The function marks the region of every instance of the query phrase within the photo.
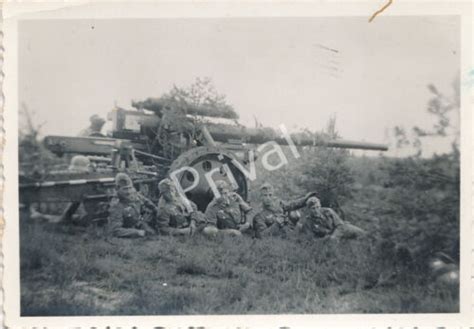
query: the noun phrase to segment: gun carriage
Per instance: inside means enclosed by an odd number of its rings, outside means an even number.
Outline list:
[[[193,168],[200,176],[212,172],[213,180],[226,179],[232,174],[237,192],[246,200],[248,192],[248,181],[242,169],[249,164],[249,151],[259,145],[271,141],[283,146],[293,142],[296,147],[316,147],[320,146],[339,148],[386,151],[387,145],[338,139],[313,138],[300,135],[284,136],[272,128],[249,128],[241,125],[235,120],[205,108],[189,106],[182,108],[170,105],[157,99],[149,99],[143,102],[131,103],[137,110],[125,110],[117,107],[108,114],[108,119],[112,124],[111,132],[106,136],[77,137],[59,136],[46,136],[43,141],[46,148],[57,155],[72,154],[80,154],[89,156],[97,168],[93,173],[50,173],[39,180],[20,176],[20,203],[41,202],[78,202],[103,200],[109,198],[113,192],[113,179],[116,173],[122,171],[129,173],[136,186],[153,199],[157,197],[156,183],[170,173],[184,167]],[[197,185],[185,194],[203,211],[213,196],[212,191],[206,179],[200,179]],[[195,185],[195,175],[184,169],[176,176],[183,189]]]

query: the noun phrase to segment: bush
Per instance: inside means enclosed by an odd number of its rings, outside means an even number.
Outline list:
[[[249,200],[255,208],[259,209],[261,204],[259,189],[262,184],[266,182],[271,183],[274,187],[275,195],[285,200],[293,199],[304,196],[309,192],[316,192],[324,207],[332,207],[338,211],[342,211],[342,207],[352,194],[352,186],[354,181],[353,174],[348,161],[351,158],[348,151],[322,147],[303,149],[299,150],[301,157],[295,159],[288,147],[283,147],[284,154],[288,160],[288,164],[274,171],[267,171],[263,166],[260,161],[256,161],[257,180],[250,182],[249,195]]]
[[[387,172],[388,176],[384,184],[390,188],[388,200],[394,214],[393,218],[396,222],[386,234],[397,241],[403,241],[414,248],[420,257],[425,257],[434,252],[442,250],[456,258],[459,240],[460,203],[459,156],[455,153],[433,157],[429,159],[415,158],[399,159],[388,161],[384,164],[383,170]]]
[[[351,187],[354,182],[353,174],[348,164],[349,152],[345,150],[341,150],[329,148],[319,148],[305,151],[296,172],[298,173],[297,184],[307,191],[316,191],[321,201],[323,207],[330,207],[336,209],[340,209],[340,205],[346,200],[351,197]]]

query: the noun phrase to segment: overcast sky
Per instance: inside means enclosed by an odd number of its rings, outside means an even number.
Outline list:
[[[19,65],[19,81],[20,101],[36,113],[35,121],[46,122],[42,129],[43,134],[75,135],[88,124],[88,119],[94,112],[105,117],[115,104],[128,108],[131,101],[160,96],[175,84],[179,86],[189,85],[197,77],[211,77],[217,89],[239,113],[244,124],[253,125],[255,116],[263,125],[277,127],[281,122],[291,129],[300,128],[323,129],[331,114],[337,115],[337,127],[343,138],[386,143],[388,132],[396,125],[428,127],[433,120],[426,111],[426,105],[431,95],[426,87],[430,82],[446,93],[452,93],[451,84],[459,72],[460,48],[459,22],[456,17],[426,17],[382,17],[369,24],[366,17],[354,18],[257,18],[210,19],[111,20],[83,20],[25,21],[20,24]],[[442,151],[445,145],[430,145],[433,150]]]

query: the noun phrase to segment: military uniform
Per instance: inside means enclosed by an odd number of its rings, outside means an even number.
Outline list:
[[[304,207],[307,199],[316,194],[314,193],[309,193],[304,197],[292,201],[286,202],[274,196],[274,189],[272,185],[268,183],[264,183],[260,188],[262,203],[262,210],[253,218],[253,226],[256,238],[259,238],[263,235],[285,235],[293,230],[299,219],[299,214],[296,210]]]
[[[141,237],[147,234],[155,234],[154,230],[149,226],[158,212],[157,207],[148,199],[134,189],[128,184],[132,184],[130,178],[124,174],[118,174],[116,178],[116,182],[120,180],[125,181],[122,186],[117,186],[118,191],[117,196],[112,199],[109,206],[108,226],[107,227],[109,235],[124,238]],[[120,188],[130,188],[132,192],[127,195],[120,193]],[[122,183],[115,183],[118,185]]]
[[[205,212],[205,216],[208,222],[208,225],[215,227],[223,233],[233,235],[240,235],[244,232],[248,232],[251,226],[246,217],[246,216],[252,209],[249,204],[246,203],[239,194],[230,191],[227,182],[220,180],[215,183],[218,193],[207,207]]]
[[[313,212],[308,209],[300,225],[303,232],[310,233],[317,238],[321,238],[328,237],[332,239],[350,239],[359,237],[365,235],[365,231],[356,226],[343,221],[333,209],[329,208],[321,208],[320,206],[319,199],[312,197],[307,202],[308,207],[310,207],[316,203],[319,205],[319,211]]]
[[[85,204],[81,202],[69,202],[65,204],[64,209],[61,215],[56,215],[46,214],[39,211],[41,209],[36,209],[41,205],[35,204],[31,205],[30,209],[31,213],[31,218],[36,219],[44,219],[50,222],[70,221],[74,221],[78,223],[86,223],[90,217],[100,212],[100,206],[91,206],[92,203]],[[91,164],[88,157],[81,155],[76,155],[71,158],[70,164],[67,170],[68,173],[87,173],[91,172]]]
[[[202,231],[206,225],[206,220],[203,214],[197,210],[197,206],[192,201],[188,200],[192,208],[191,213],[187,208],[182,201],[176,198],[175,200],[168,201],[161,197],[158,203],[158,214],[155,228],[161,234],[172,234],[175,229],[178,229],[190,227],[194,222],[195,223],[197,231]]]
[[[240,195],[231,191],[227,199],[221,198],[217,199],[213,199],[206,209],[205,215],[210,225],[216,226],[219,229],[234,229],[238,230],[245,220],[244,215],[253,209],[244,201]]]
[[[298,219],[297,216],[290,217],[290,212],[297,210],[305,206],[306,197],[300,198],[292,201],[286,202],[276,197],[273,197],[270,204],[264,204],[261,211],[257,213],[253,220],[253,227],[255,231],[256,237],[260,237],[263,235],[276,235],[288,233],[288,230],[292,230],[295,226]]]
[[[79,222],[86,222],[90,219],[89,217],[94,215],[100,212],[98,208],[100,208],[99,206],[95,207],[90,205],[93,203],[88,203],[89,206],[86,208],[86,204],[79,202],[69,202],[66,206],[60,218],[60,221],[72,221],[76,219]],[[87,173],[91,172],[91,164],[89,158],[85,156],[81,155],[75,155],[71,160],[68,170],[69,172],[78,173]]]
[[[78,137],[90,137],[93,133],[97,133],[93,131],[91,127],[88,127],[84,129],[79,132]]]
[[[305,232],[311,232],[314,236],[319,238],[327,236],[332,234],[339,226],[343,225],[342,219],[330,208],[320,208],[321,213],[319,216],[314,214],[306,213],[302,221],[302,227]]]
[[[160,199],[158,205],[158,215],[155,223],[155,227],[158,232],[165,235],[170,234],[176,235],[179,234],[187,234],[192,235],[195,231],[202,232],[206,234],[212,234],[211,230],[206,230],[207,221],[203,213],[198,210],[194,202],[187,199],[182,199],[178,193],[174,184],[169,178],[164,178],[158,185],[160,195]]]
[[[97,115],[94,115],[90,117],[90,126],[82,130],[78,135],[78,137],[103,136],[101,132],[103,126],[105,122],[105,120]]]

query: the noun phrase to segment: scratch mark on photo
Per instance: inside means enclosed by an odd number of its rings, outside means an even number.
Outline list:
[[[374,13],[369,19],[369,23],[372,22],[375,17],[381,13],[393,3],[393,0],[388,0],[388,2],[381,8],[375,12]]]

